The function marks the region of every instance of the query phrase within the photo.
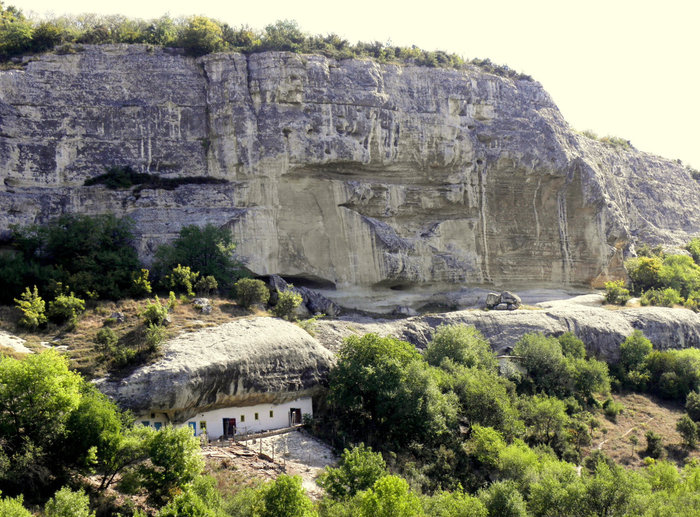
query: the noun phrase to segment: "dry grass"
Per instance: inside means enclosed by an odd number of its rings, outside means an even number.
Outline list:
[[[633,468],[639,468],[643,466],[644,451],[646,447],[645,432],[651,430],[663,436],[668,458],[681,466],[690,459],[700,459],[700,450],[689,451],[683,447],[681,438],[675,427],[678,420],[684,413],[682,405],[655,397],[636,393],[614,395],[613,399],[623,405],[625,409],[617,418],[615,423],[601,417],[601,427],[594,432],[592,446],[584,454],[598,448],[607,454],[618,463]]]
[[[97,331],[108,325],[119,337],[119,346],[129,347],[136,349],[143,346],[144,328],[141,314],[150,299],[138,300],[127,299],[116,302],[104,301],[90,304],[89,308],[81,315],[75,329],[49,323],[45,328],[34,331],[28,331],[17,326],[20,315],[19,310],[9,306],[0,306],[0,328],[20,337],[26,341],[25,346],[38,352],[49,346],[60,347],[69,357],[72,367],[89,378],[102,376],[116,367],[104,355],[95,341]],[[243,309],[230,300],[211,296],[212,310],[210,314],[204,314],[194,307],[189,300],[179,301],[170,315],[171,323],[166,328],[166,339],[186,332],[219,325],[237,319],[266,314],[258,310],[253,312]],[[120,324],[109,317],[116,312],[124,314],[124,321]],[[163,304],[167,303],[167,299],[160,298]]]

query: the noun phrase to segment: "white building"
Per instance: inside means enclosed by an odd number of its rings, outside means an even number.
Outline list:
[[[169,423],[178,426],[188,425],[192,428],[194,435],[198,436],[206,432],[209,439],[231,438],[235,435],[241,435],[278,429],[302,423],[303,415],[313,415],[311,397],[306,397],[279,404],[268,403],[249,406],[232,407],[211,410],[200,413],[183,422],[172,422],[165,412],[158,411],[142,414],[137,418],[136,422],[146,426],[153,426],[157,429]]]

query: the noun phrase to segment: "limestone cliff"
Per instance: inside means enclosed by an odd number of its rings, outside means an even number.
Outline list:
[[[213,328],[182,334],[164,344],[164,356],[152,364],[138,368],[125,378],[112,377],[98,382],[98,387],[124,408],[133,410],[137,413],[150,410],[166,412],[173,421],[182,421],[203,410],[268,403],[279,403],[316,394],[326,379],[328,372],[334,361],[333,355],[300,327],[275,318],[256,318],[235,321]]]
[[[460,71],[380,64],[367,60],[332,60],[324,57],[273,52],[250,55],[216,54],[194,59],[170,50],[142,46],[85,46],[80,52],[64,55],[46,54],[30,61],[24,70],[0,71],[0,231],[67,212],[129,214],[136,222],[141,254],[148,258],[157,244],[174,236],[182,225],[212,223],[230,228],[249,267],[257,275],[276,274],[369,293],[370,289],[428,287],[430,292],[464,286],[590,286],[623,274],[620,261],[636,240],[679,244],[700,230],[700,187],[680,164],[633,150],[616,150],[572,132],[546,92],[537,82],[504,78],[474,69]],[[229,181],[221,185],[185,185],[173,190],[112,191],[82,184],[115,164],[169,177],[211,176]]]

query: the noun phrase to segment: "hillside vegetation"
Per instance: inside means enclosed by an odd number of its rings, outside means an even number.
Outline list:
[[[14,56],[54,50],[58,52],[77,52],[82,44],[135,43],[182,48],[190,55],[198,56],[215,52],[230,51],[248,54],[273,50],[309,54],[320,54],[336,59],[359,58],[371,58],[383,63],[401,63],[432,67],[463,68],[470,64],[501,76],[530,80],[529,76],[518,73],[506,66],[496,65],[487,59],[475,59],[468,61],[455,54],[442,51],[426,51],[415,46],[404,47],[378,42],[360,42],[353,44],[335,34],[313,35],[303,32],[294,21],[283,20],[267,26],[262,32],[246,26],[233,27],[226,23],[201,16],[174,19],[167,15],[152,20],[132,19],[121,16],[82,15],[74,17],[61,17],[44,20],[32,20],[25,17],[19,9],[11,6],[2,10],[0,28],[0,58],[7,60]]]

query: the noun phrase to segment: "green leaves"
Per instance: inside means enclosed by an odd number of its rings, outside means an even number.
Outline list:
[[[361,444],[360,445],[343,451],[337,467],[326,467],[325,471],[319,476],[318,482],[330,497],[340,501],[349,499],[358,493],[371,487],[380,478],[388,474],[385,461],[380,453],[373,452],[371,448]]]

